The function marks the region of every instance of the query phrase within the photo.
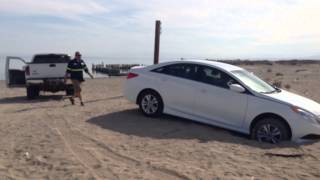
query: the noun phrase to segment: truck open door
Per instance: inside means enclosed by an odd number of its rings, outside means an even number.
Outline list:
[[[25,60],[19,57],[8,56],[6,59],[5,75],[7,87],[11,88],[16,87],[25,87],[26,83],[25,68],[26,64],[27,64]]]

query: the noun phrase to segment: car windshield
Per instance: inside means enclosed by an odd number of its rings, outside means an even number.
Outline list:
[[[256,76],[254,74],[247,71],[241,70],[237,70],[235,71],[231,71],[231,73],[237,77],[240,80],[247,86],[251,89],[257,92],[262,93],[272,93],[277,91],[277,89],[276,89],[267,83]]]

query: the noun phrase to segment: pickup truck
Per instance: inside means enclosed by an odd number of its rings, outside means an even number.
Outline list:
[[[73,94],[73,88],[72,84],[68,84],[64,82],[64,78],[67,66],[70,60],[70,56],[66,54],[38,54],[33,57],[32,62],[27,62],[23,59],[19,57],[8,56],[6,59],[6,81],[7,87],[11,88],[20,87],[25,87],[28,100],[29,99],[35,99],[40,95],[40,91],[44,91],[51,92],[55,93],[61,91],[65,91],[67,96]],[[9,66],[15,62],[13,61],[19,61],[25,64],[21,69],[12,68]]]

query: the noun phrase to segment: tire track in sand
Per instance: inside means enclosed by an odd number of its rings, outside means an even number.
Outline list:
[[[104,167],[105,162],[101,162],[101,157],[106,157],[115,162],[130,171],[137,171],[142,172],[146,170],[150,173],[155,177],[162,177],[162,179],[179,179],[192,180],[189,177],[174,170],[140,161],[128,156],[119,153],[115,151],[111,148],[102,142],[84,133],[79,129],[72,127],[69,122],[65,117],[61,116],[57,116],[48,112],[47,113],[49,118],[47,122],[54,122],[54,128],[52,126],[48,125],[51,129],[57,129],[60,133],[59,132],[59,136],[63,137],[66,145],[70,147],[69,149],[73,151],[73,155],[78,158],[79,162],[82,162],[87,169],[97,178],[103,177],[104,178],[119,179],[116,173],[109,168]],[[94,166],[98,166],[105,169],[108,173],[107,172],[108,177],[105,177],[106,173],[101,173],[101,170],[93,168]],[[81,144],[86,144],[87,147],[79,146],[79,142],[73,141],[74,140],[81,141]],[[134,166],[135,170],[131,170]],[[85,148],[90,147],[92,148]]]
[[[93,178],[98,180],[107,179],[118,179],[117,177],[113,175],[113,172],[108,173],[104,173],[102,174],[96,171],[94,167],[98,167],[101,163],[101,162],[83,149],[79,148],[79,146],[69,142],[71,142],[69,138],[67,133],[63,132],[62,131],[60,127],[51,125],[48,123],[44,122],[43,118],[42,120],[41,118],[41,122],[47,126],[53,133],[58,135],[61,139],[68,150],[72,155],[80,164],[82,166],[89,171],[89,172],[93,177]],[[47,113],[49,122],[51,120],[55,125],[56,117],[55,119],[53,115],[51,115],[47,112],[45,112]]]

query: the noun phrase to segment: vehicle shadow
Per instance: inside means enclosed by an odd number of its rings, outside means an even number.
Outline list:
[[[107,101],[111,100],[120,99],[124,97],[121,95],[117,96],[109,97],[106,98],[102,98],[90,100],[85,101],[86,105],[88,103],[94,103],[102,101]]]
[[[286,142],[275,145],[270,144],[266,143],[260,143],[256,141],[250,139],[249,136],[213,126],[195,122],[182,118],[166,115],[164,115],[158,118],[151,118],[143,116],[137,109],[129,109],[131,110],[126,110],[112,113],[92,118],[86,121],[89,123],[91,123],[101,127],[102,128],[122,133],[128,135],[132,135],[141,137],[145,137],[157,139],[197,139],[201,143],[205,143],[215,141],[252,146],[264,149],[287,147],[299,148],[300,144],[292,142]]]
[[[37,98],[32,100],[28,100],[26,96],[22,96],[10,97],[0,99],[0,104],[24,104],[35,103],[49,101],[60,101],[65,99],[65,96],[61,95],[42,95],[44,96],[40,96]]]

